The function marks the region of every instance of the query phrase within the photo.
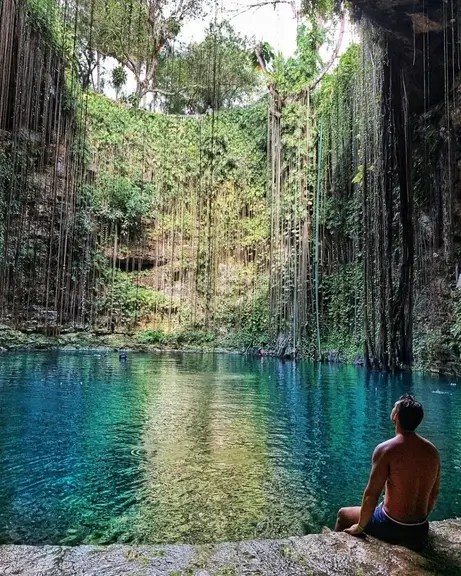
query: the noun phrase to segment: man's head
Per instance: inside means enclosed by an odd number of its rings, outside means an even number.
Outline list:
[[[395,404],[391,414],[391,418],[394,423],[398,422],[402,430],[410,432],[414,431],[422,421],[424,414],[423,408],[420,402],[416,401],[413,395],[403,394]]]

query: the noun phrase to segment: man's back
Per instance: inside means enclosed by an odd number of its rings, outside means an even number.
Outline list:
[[[364,491],[361,506],[345,507],[338,511],[335,530],[339,531],[343,530],[352,535],[359,535],[363,532],[391,543],[403,545],[415,550],[420,550],[426,545],[429,529],[428,517],[434,506],[439,492],[440,464],[439,454],[433,444],[416,434],[415,430],[422,421],[424,414],[423,406],[411,395],[404,393],[394,405],[390,417],[395,426],[396,433],[395,437],[377,446],[373,453],[372,466],[368,483]],[[378,503],[383,488],[385,492],[384,502]]]
[[[384,506],[387,512],[393,519],[403,522],[418,522],[426,519],[434,505],[438,492],[440,461],[438,453],[433,444],[415,433],[399,434],[381,445],[383,453],[383,458],[388,462],[388,477],[386,481]]]

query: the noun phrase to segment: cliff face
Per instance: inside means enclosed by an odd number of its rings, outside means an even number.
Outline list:
[[[459,344],[451,337],[456,331],[457,284],[460,273],[461,246],[459,240],[461,187],[460,180],[459,48],[461,7],[459,2],[383,0],[367,1],[353,0],[355,15],[376,26],[385,56],[382,66],[383,82],[382,101],[383,133],[389,126],[390,136],[381,133],[383,166],[380,176],[383,192],[378,188],[367,193],[380,198],[376,205],[382,205],[377,218],[370,216],[368,233],[377,246],[389,246],[380,252],[377,265],[374,251],[366,255],[366,268],[371,272],[368,281],[381,296],[377,297],[365,287],[365,300],[381,313],[381,319],[372,327],[367,352],[371,363],[380,368],[411,365],[414,358],[427,365],[459,367]],[[393,278],[386,279],[385,269],[391,269]],[[390,306],[386,302],[388,292],[391,296]],[[379,270],[385,271],[376,281]],[[382,228],[377,225],[382,220]]]
[[[415,283],[415,320],[414,331],[416,355],[426,367],[436,371],[461,373],[459,327],[460,323],[459,306],[461,291],[461,145],[461,85],[453,90],[448,103],[443,101],[424,114],[417,115],[414,120],[413,163],[413,179],[415,194],[415,260],[416,264]]]
[[[244,158],[264,156],[265,142],[253,142],[241,119],[232,140],[228,135],[235,123],[229,122],[220,140],[219,155],[230,159],[232,166],[222,165],[223,174],[236,173],[234,181],[223,175],[220,195],[209,199],[207,183],[213,180],[200,163],[209,156],[206,141],[195,143],[197,130],[190,129],[189,146],[164,147],[164,134],[176,131],[171,116],[152,121],[152,141],[146,149],[146,127],[125,109],[113,113],[114,125],[110,127],[105,107],[99,115],[105,147],[118,150],[113,163],[123,170],[123,208],[115,205],[97,240],[95,198],[81,195],[83,145],[70,88],[66,58],[50,27],[46,30],[24,1],[0,0],[0,322],[33,331],[55,332],[64,326],[116,326],[124,309],[139,329],[139,298],[145,297],[147,309],[156,311],[170,323],[184,323],[185,315],[176,311],[186,304],[193,326],[204,316],[207,327],[215,316],[209,308],[210,294],[216,303],[218,321],[252,325],[255,309],[262,318],[254,332],[267,325],[266,286],[270,245],[263,217],[276,209],[264,196],[265,163],[247,162]],[[461,120],[459,82],[459,3],[437,1],[353,0],[355,16],[373,22],[381,31],[367,40],[383,47],[377,62],[369,45],[360,57],[375,85],[373,96],[363,90],[353,109],[360,120],[375,106],[373,118],[343,134],[351,152],[343,162],[348,164],[335,196],[327,198],[337,205],[354,189],[354,217],[360,224],[352,256],[343,256],[341,236],[325,235],[323,242],[331,251],[332,267],[354,264],[358,297],[344,296],[346,316],[352,307],[358,328],[368,322],[367,357],[376,368],[392,369],[410,365],[415,357],[435,366],[459,365],[459,352],[452,337],[456,303],[456,287],[461,270],[461,195],[460,162]],[[137,193],[139,214],[151,214],[152,225],[134,248],[120,247],[126,213]],[[295,284],[301,295],[299,308],[310,308],[303,299],[314,272],[305,264],[313,238],[308,250],[302,251]],[[103,192],[109,194],[119,182],[107,168],[111,161],[101,144],[100,164],[107,169]],[[221,306],[227,295],[219,279],[227,274],[236,277],[227,308]],[[200,170],[183,173],[177,167],[187,166],[195,153]],[[276,297],[291,309],[293,294],[290,288]],[[287,224],[291,248],[296,254],[300,241]],[[114,279],[123,300],[115,303]],[[154,206],[146,209],[148,190]],[[181,191],[165,199],[167,189]],[[306,222],[312,217],[309,204],[305,211]],[[266,120],[254,117],[255,129]],[[141,216],[131,228],[139,232]],[[135,175],[136,157],[143,164]],[[97,251],[105,266],[92,258]],[[221,265],[227,258],[232,263],[225,270]],[[126,121],[127,135],[119,128]],[[313,233],[307,224],[302,234]],[[246,307],[245,294],[253,294]]]
[[[84,254],[85,240],[76,236],[79,228],[78,200],[77,196],[81,170],[75,103],[72,93],[72,74],[68,73],[59,27],[50,10],[43,14],[35,12],[40,6],[23,1],[3,0],[0,4],[0,207],[0,317],[9,324],[23,326],[29,321],[34,328],[54,326],[82,317],[82,286],[85,276]]]

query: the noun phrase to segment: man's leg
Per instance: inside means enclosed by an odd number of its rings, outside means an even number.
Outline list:
[[[335,531],[342,531],[346,529],[359,522],[360,513],[361,507],[357,506],[355,507],[349,507],[341,508],[338,512],[335,528]]]

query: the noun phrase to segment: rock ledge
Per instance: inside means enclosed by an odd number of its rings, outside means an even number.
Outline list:
[[[361,539],[338,533],[312,535],[281,540],[255,541],[198,546],[184,545],[160,546],[135,546],[115,545],[106,547],[82,546],[71,548],[55,546],[0,546],[0,575],[5,576],[248,576],[441,576],[461,576],[461,519],[431,523],[430,545],[422,555],[401,547],[388,545],[371,538]]]

